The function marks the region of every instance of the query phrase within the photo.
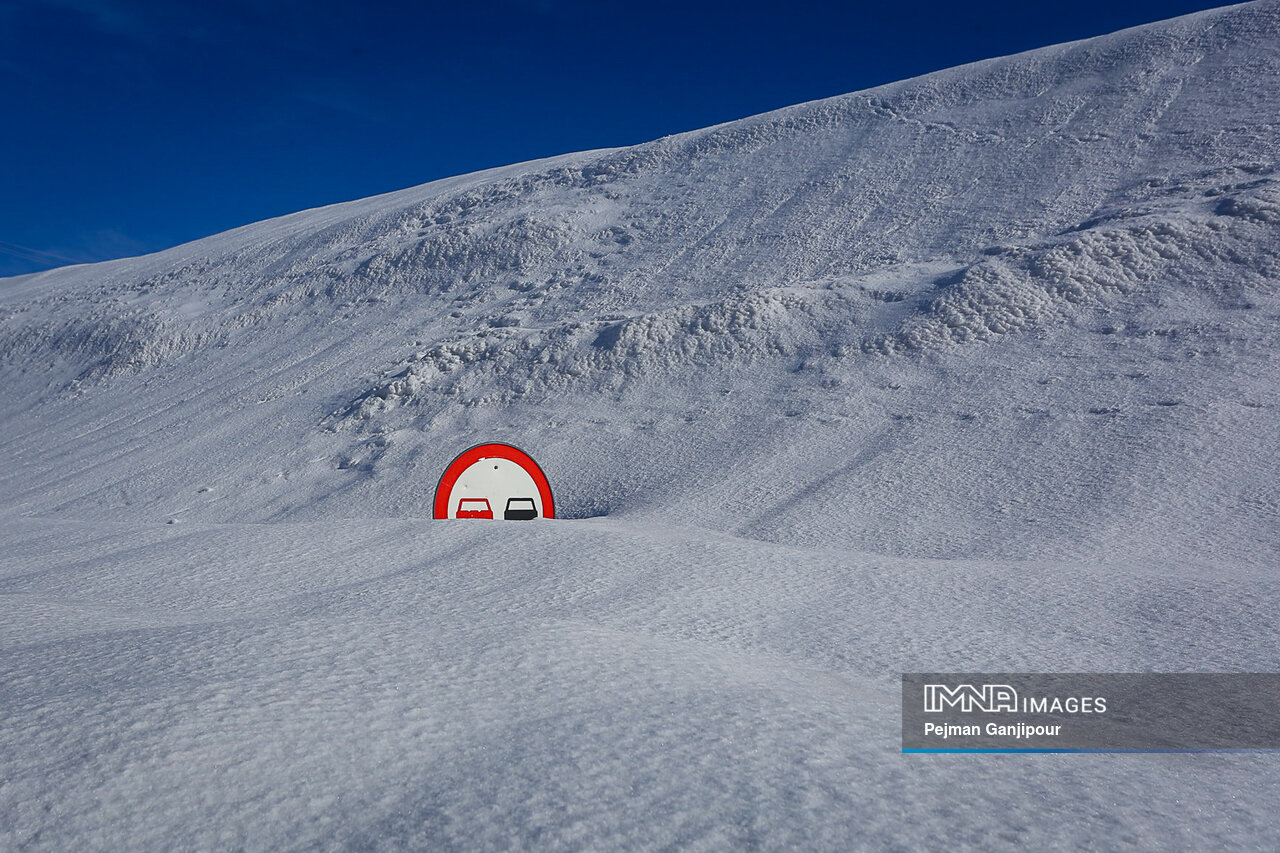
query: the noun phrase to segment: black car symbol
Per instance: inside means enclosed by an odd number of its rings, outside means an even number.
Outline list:
[[[503,516],[504,520],[529,520],[537,518],[538,514],[534,500],[530,498],[509,498]]]

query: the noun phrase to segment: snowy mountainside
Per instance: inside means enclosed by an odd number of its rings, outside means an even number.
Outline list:
[[[1256,458],[1274,435],[1249,419],[1271,411],[1280,195],[1276,162],[1277,4],[1266,2],[1208,12],[1100,38],[986,62],[640,145],[507,167],[253,225],[144,258],[50,271],[0,286],[5,389],[5,506],[23,513],[227,521],[424,514],[437,472],[457,448],[493,436],[531,447],[554,473],[567,515],[632,512],[788,541],[820,505],[845,507],[847,524],[818,534],[826,541],[908,554],[1015,553],[1089,539],[1142,514],[1168,530],[1194,518],[1237,539],[1241,525],[1263,539],[1272,507],[1263,499],[1210,493],[1188,502],[1183,483],[1166,475],[1173,443],[1239,422],[1205,464],[1238,483],[1252,480],[1227,457]],[[1058,495],[1047,489],[1013,527],[993,481],[1036,460],[1067,479]],[[1114,432],[1166,436],[1150,445],[1128,437],[1126,472],[1100,476]],[[1118,346],[1142,378],[1103,378]],[[778,461],[801,436],[810,454],[780,470]],[[1204,351],[1190,378],[1179,363]],[[1046,455],[1046,430],[1063,434]]]

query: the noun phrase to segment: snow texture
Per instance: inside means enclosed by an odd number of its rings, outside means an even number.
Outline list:
[[[145,257],[0,279],[0,850],[623,849],[1277,849],[1273,755],[972,757],[899,755],[898,675],[905,671],[1275,671],[1280,668],[1280,458],[1280,97],[1280,2],[1263,0],[943,72],[634,146],[519,164],[259,223]],[[553,483],[560,519],[521,524],[428,521],[437,478],[454,454],[481,441],[508,441],[533,453]]]

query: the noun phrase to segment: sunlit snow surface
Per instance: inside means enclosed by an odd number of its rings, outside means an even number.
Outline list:
[[[899,755],[898,675],[905,671],[1277,671],[1280,280],[1280,4],[1264,1],[963,68],[629,148],[567,155],[260,223],[156,255],[0,281],[0,849],[26,850],[570,849],[1275,848],[1276,756],[923,757]],[[518,524],[427,521],[437,477],[456,452],[492,439],[530,450],[551,478],[561,519]]]

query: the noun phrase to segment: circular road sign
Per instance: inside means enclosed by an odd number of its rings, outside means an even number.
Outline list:
[[[488,443],[475,446],[463,452],[452,461],[441,477],[436,491],[433,517],[437,519],[456,518],[523,520],[535,518],[554,518],[554,502],[551,488],[542,470],[529,455],[512,446],[498,443]]]

